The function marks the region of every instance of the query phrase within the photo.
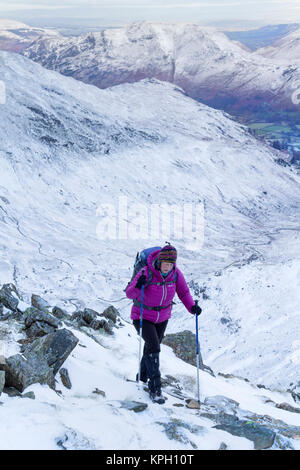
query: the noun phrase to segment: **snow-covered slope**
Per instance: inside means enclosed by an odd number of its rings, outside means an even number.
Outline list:
[[[130,324],[124,322],[122,326],[115,330],[115,335],[108,337],[98,332],[84,331],[72,330],[80,342],[64,364],[68,371],[72,386],[69,390],[64,387],[57,373],[56,393],[45,385],[33,384],[24,391],[34,393],[35,399],[10,397],[3,392],[1,396],[0,419],[0,450],[60,449],[75,450],[110,450],[114,452],[121,450],[166,450],[189,451],[189,455],[194,455],[193,462],[197,459],[196,450],[253,450],[254,444],[242,427],[238,430],[234,420],[239,418],[250,434],[254,435],[260,449],[266,440],[272,449],[300,449],[299,408],[288,393],[284,394],[260,389],[238,379],[214,377],[200,370],[201,410],[186,408],[186,398],[195,400],[197,395],[196,368],[175,357],[171,349],[162,344],[161,369],[163,378],[168,377],[169,385],[162,389],[167,402],[162,406],[152,403],[142,385],[126,381],[127,376],[133,378],[137,365],[138,338]],[[226,431],[215,427],[222,413],[231,424]],[[263,438],[271,427],[271,438]],[[285,406],[281,409],[275,406],[283,402]],[[5,323],[0,322],[0,333]],[[6,325],[11,336],[11,326]],[[291,407],[290,411],[284,409],[287,405]]]
[[[286,71],[286,67],[246,51],[233,42],[224,34],[211,27],[203,27],[197,24],[177,23],[173,24],[141,22],[121,28],[94,33],[74,38],[41,38],[32,43],[24,52],[26,56],[48,68],[102,88],[126,82],[134,82],[144,78],[155,78],[171,82],[180,86],[191,96],[211,106],[229,111],[232,115],[240,110],[250,113],[265,109],[284,109],[294,107],[291,97],[300,80],[300,68]]]
[[[203,308],[200,337],[204,359],[216,370],[230,371],[286,389],[298,379],[298,365],[291,358],[299,337],[299,244],[300,178],[292,168],[277,163],[283,155],[253,138],[243,126],[237,124],[222,112],[211,109],[187,97],[181,90],[166,82],[147,80],[103,90],[47,70],[22,56],[1,52],[0,57],[1,78],[6,82],[7,103],[0,106],[1,131],[0,218],[0,243],[2,255],[0,262],[0,283],[13,281],[22,292],[34,292],[53,302],[72,308],[86,306],[100,310],[113,301],[125,319],[129,319],[130,303],[122,291],[130,276],[135,253],[143,247],[161,244],[170,237],[178,249],[180,266]],[[135,203],[142,203],[149,212],[152,204],[174,204],[183,209],[183,203],[204,204],[204,245],[199,249],[186,238],[175,239],[165,233],[157,238],[143,239],[133,231],[138,223],[143,224],[133,211]],[[97,237],[97,225],[101,219],[97,208],[102,204],[113,204],[108,208],[113,221],[113,211],[118,215],[120,198],[127,196],[128,214],[120,211],[120,223],[128,222],[131,237],[102,240]],[[194,329],[194,319],[178,302],[168,331]],[[199,293],[201,286],[209,297],[204,300]]]
[[[26,48],[30,43],[38,38],[43,37],[52,37],[59,36],[59,33],[54,30],[50,29],[39,28],[26,25],[26,24],[12,20],[0,19],[0,50],[5,50],[15,52],[19,52]]]
[[[271,46],[266,47],[258,49],[256,53],[274,61],[283,62],[287,62],[290,64],[299,64],[300,60],[300,28],[292,32],[281,39],[277,41]]]

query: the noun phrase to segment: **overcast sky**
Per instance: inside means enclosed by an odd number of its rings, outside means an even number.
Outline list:
[[[188,0],[184,3],[184,0],[50,0],[21,0],[8,2],[0,0],[0,17],[23,21],[34,19],[54,19],[62,20],[93,21],[105,24],[124,23],[143,20],[152,21],[177,21],[198,22],[204,24],[223,22],[233,22],[263,24],[268,24],[300,22],[300,0]]]

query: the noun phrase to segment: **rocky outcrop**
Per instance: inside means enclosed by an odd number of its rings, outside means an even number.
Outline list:
[[[74,312],[72,316],[70,317],[70,321],[76,323],[78,327],[87,327],[91,328],[95,330],[101,330],[105,333],[112,335],[114,334],[113,329],[116,327],[117,319],[119,315],[118,311],[112,306],[110,306],[101,313],[89,308],[85,308],[84,310]]]
[[[166,345],[171,347],[177,357],[190,364],[196,366],[196,335],[188,330],[186,330],[181,332],[173,334],[167,334],[164,338],[162,342]],[[199,367],[200,369],[208,372],[212,375],[214,375],[210,367],[204,365],[202,357],[201,352],[199,352]]]
[[[48,365],[53,371],[54,375],[56,374],[62,365],[78,343],[78,340],[72,332],[66,329],[60,329],[53,333],[51,333],[42,338],[37,339],[25,348],[24,355],[28,361],[32,359],[44,361],[45,360]]]
[[[46,311],[40,309],[36,307],[29,307],[24,313],[25,332],[29,338],[41,337],[50,333],[54,332],[60,325],[60,321],[55,317]]]
[[[6,386],[15,388],[21,393],[29,386],[35,383],[45,384],[54,389],[55,383],[53,371],[50,369],[46,361],[35,358],[26,359],[21,354],[17,354],[6,359],[5,374],[5,382]]]
[[[78,340],[70,330],[62,329],[47,335],[41,338],[36,339],[29,345],[25,347],[23,355],[17,354],[6,359],[6,363],[4,367],[5,373],[5,385],[16,389],[21,393],[30,385],[34,383],[47,384],[50,388],[55,388],[55,376],[59,369],[65,361],[77,344]]]

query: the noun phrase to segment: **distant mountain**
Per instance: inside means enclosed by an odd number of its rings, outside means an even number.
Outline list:
[[[263,48],[257,49],[256,53],[274,61],[285,62],[292,64],[300,64],[300,24],[298,29],[292,32],[278,41],[277,41],[271,46]]]
[[[54,37],[39,38],[23,51],[24,55],[48,68],[102,88],[105,88],[127,82],[134,82],[146,78],[153,78],[171,82],[183,88],[188,95],[212,107],[224,110],[234,115],[255,115],[265,118],[267,112],[289,111],[298,109],[291,98],[300,81],[300,67],[291,69],[251,53],[233,42],[224,34],[211,27],[202,27],[196,24],[180,24],[148,23],[144,22],[130,25],[123,28],[107,30],[74,38]]]
[[[30,43],[38,38],[43,37],[51,37],[58,36],[59,33],[51,29],[45,29],[36,27],[32,27],[20,22],[10,20],[0,19],[0,50],[4,50],[14,52],[20,52],[26,48]]]
[[[245,45],[248,48],[253,51],[259,48],[268,46],[279,40],[295,30],[299,29],[300,23],[293,23],[291,24],[284,24],[270,25],[255,29],[248,30],[244,31],[224,31],[224,35],[225,34],[232,40],[238,41]]]

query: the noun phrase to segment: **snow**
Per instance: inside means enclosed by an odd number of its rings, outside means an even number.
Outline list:
[[[253,449],[252,442],[213,428],[213,423],[190,410],[173,407],[176,399],[170,396],[163,408],[151,403],[144,391],[124,378],[135,377],[137,366],[138,336],[129,321],[131,303],[122,292],[131,275],[135,253],[146,246],[157,246],[169,238],[178,248],[178,263],[191,287],[194,298],[199,297],[203,312],[199,319],[201,349],[204,361],[217,372],[231,372],[251,379],[252,385],[237,379],[213,378],[204,372],[200,372],[201,397],[223,395],[239,401],[243,409],[271,416],[299,426],[299,416],[265,403],[264,397],[295,405],[287,389],[299,379],[294,347],[299,338],[299,224],[300,178],[295,169],[278,165],[275,160],[284,155],[258,141],[225,113],[211,109],[185,96],[180,88],[165,82],[146,80],[102,90],[49,71],[19,55],[0,52],[0,75],[7,85],[7,104],[0,106],[1,131],[0,166],[0,244],[2,255],[0,263],[0,284],[13,282],[23,296],[22,310],[28,305],[32,293],[40,295],[52,306],[57,305],[72,313],[77,308],[91,307],[101,312],[111,303],[119,310],[124,324],[113,337],[99,337],[97,343],[82,332],[74,331],[80,342],[66,362],[73,386],[69,391],[60,384],[61,396],[43,386],[33,385],[25,391],[34,391],[37,399],[11,398],[2,393],[0,440],[2,448],[57,449],[59,439],[66,448],[113,449],[194,449],[218,449],[222,441],[232,449]],[[127,196],[130,208],[136,202],[147,205],[165,203],[178,205],[204,203],[205,235],[202,249],[191,249],[190,240],[162,236],[157,239],[99,239],[96,232],[99,219],[97,208],[105,202],[118,206],[120,196]],[[161,373],[176,376],[189,396],[197,397],[195,368],[177,359],[169,348],[162,346]],[[194,319],[178,301],[166,333],[187,329],[194,331]],[[18,341],[23,334],[14,323],[0,323],[0,333],[5,342],[7,356],[19,351]],[[168,439],[163,426],[173,418],[204,429],[191,434],[183,427],[181,442]],[[148,409],[138,414],[120,407],[122,400],[147,401]],[[274,391],[262,390],[254,385],[262,382],[273,387]],[[132,230],[137,220],[123,213]],[[95,388],[105,391],[106,399],[92,392]],[[204,301],[198,291],[202,286],[209,297]]]

